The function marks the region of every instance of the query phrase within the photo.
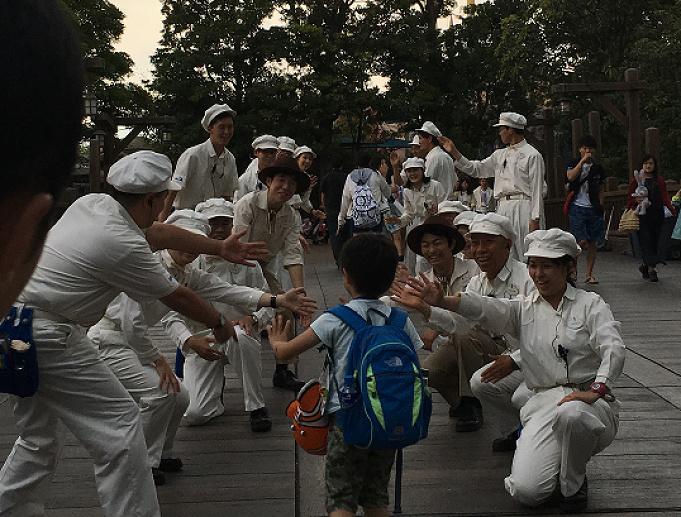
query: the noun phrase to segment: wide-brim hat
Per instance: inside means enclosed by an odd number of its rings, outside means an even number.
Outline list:
[[[466,245],[464,237],[452,225],[447,218],[439,215],[434,215],[427,218],[421,225],[417,226],[410,231],[407,237],[407,244],[412,251],[418,255],[422,255],[421,248],[421,240],[426,233],[430,233],[436,235],[440,235],[444,234],[451,237],[454,244],[453,254],[459,253]]]
[[[297,184],[295,193],[299,194],[304,192],[310,187],[310,177],[300,169],[297,162],[293,157],[286,155],[279,155],[276,159],[272,166],[266,168],[259,172],[258,179],[264,184],[266,184],[266,179],[274,176],[278,174],[294,175]]]

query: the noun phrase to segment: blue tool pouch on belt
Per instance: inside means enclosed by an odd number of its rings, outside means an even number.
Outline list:
[[[12,394],[21,397],[28,397],[33,395],[38,387],[38,368],[36,350],[32,335],[32,327],[33,309],[22,308],[18,316],[16,307],[12,307],[0,324],[0,392]]]

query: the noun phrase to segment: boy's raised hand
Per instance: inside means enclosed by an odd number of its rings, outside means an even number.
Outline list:
[[[287,337],[290,331],[291,321],[289,320],[284,323],[284,317],[279,315],[272,319],[270,324],[267,327],[268,338],[276,356],[277,352],[277,346],[284,342],[288,341]]]
[[[394,281],[389,291],[391,295],[391,300],[412,308],[418,309],[423,301],[417,292],[412,289],[408,288],[399,282],[398,281]]]

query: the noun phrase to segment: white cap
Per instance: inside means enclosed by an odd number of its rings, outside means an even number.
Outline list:
[[[470,228],[470,225],[476,216],[476,212],[470,210],[462,212],[454,219],[453,224],[455,227],[460,225],[464,225]]]
[[[430,121],[426,121],[423,125],[418,131],[419,132],[423,132],[433,136],[436,137],[442,136],[442,133],[440,131],[434,123]]]
[[[182,189],[181,185],[171,180],[172,176],[172,164],[168,156],[147,150],[141,150],[120,159],[110,167],[106,181],[118,191],[133,194],[143,194],[163,192],[167,190],[178,191]]]
[[[189,209],[183,209],[175,211],[167,218],[165,222],[184,229],[194,233],[206,236],[210,233],[210,226],[206,216]]]
[[[403,165],[404,170],[406,170],[410,168],[419,168],[425,170],[425,163],[423,159],[414,157],[413,157],[406,159]]]
[[[517,113],[511,112],[502,112],[499,117],[499,122],[492,127],[506,126],[513,128],[523,129],[527,123],[527,121],[525,117]]]
[[[265,134],[257,137],[252,143],[252,149],[278,149],[279,143],[276,137],[272,135]]]
[[[318,157],[316,155],[310,147],[303,145],[304,146],[297,147],[294,152],[293,155],[294,158],[298,158],[301,154],[305,153],[309,153],[313,155],[311,156],[314,158]]]
[[[217,116],[223,113],[229,113],[233,117],[235,117],[237,113],[233,110],[226,104],[215,104],[206,110],[202,119],[201,124],[207,132],[209,127]]]
[[[495,213],[489,213],[485,214],[477,214],[469,226],[469,231],[471,234],[476,233],[494,235],[499,235],[507,239],[515,240],[516,235],[511,222],[509,218]]]
[[[295,140],[289,137],[285,136],[281,136],[277,138],[279,144],[278,148],[282,150],[291,152],[291,153],[295,152],[297,146]]]
[[[446,200],[438,204],[438,214],[443,213],[460,213],[471,210],[469,206],[460,201],[456,201]]]
[[[232,218],[234,217],[233,208],[233,203],[222,198],[211,198],[201,203],[197,204],[196,211],[209,219],[217,217],[225,217]]]
[[[552,228],[547,230],[537,230],[527,235],[525,238],[524,244],[526,249],[525,257],[534,257],[559,258],[568,255],[576,259],[580,255],[581,249],[578,245],[574,236],[570,233],[557,228]]]
[[[416,133],[413,138],[410,144],[408,145],[413,146],[420,146],[419,136],[418,133]]]

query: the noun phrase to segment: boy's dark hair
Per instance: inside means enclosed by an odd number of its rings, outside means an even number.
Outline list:
[[[389,289],[393,281],[398,263],[398,255],[394,243],[383,235],[374,233],[363,233],[352,237],[343,247],[339,259],[339,264],[352,280],[355,290],[362,296],[376,299]]]
[[[362,168],[367,168],[370,166],[371,160],[371,155],[367,152],[362,151],[358,154],[356,158],[356,163],[357,167]]]
[[[591,135],[587,134],[581,137],[578,141],[578,149],[584,147],[588,147],[596,149],[597,147],[597,142],[595,138]]]
[[[49,0],[0,1],[0,73],[3,95],[0,104],[0,181],[3,187],[0,193],[0,202],[22,191],[50,193],[56,200],[66,184],[76,160],[84,107],[82,50],[72,24],[56,1]]]

